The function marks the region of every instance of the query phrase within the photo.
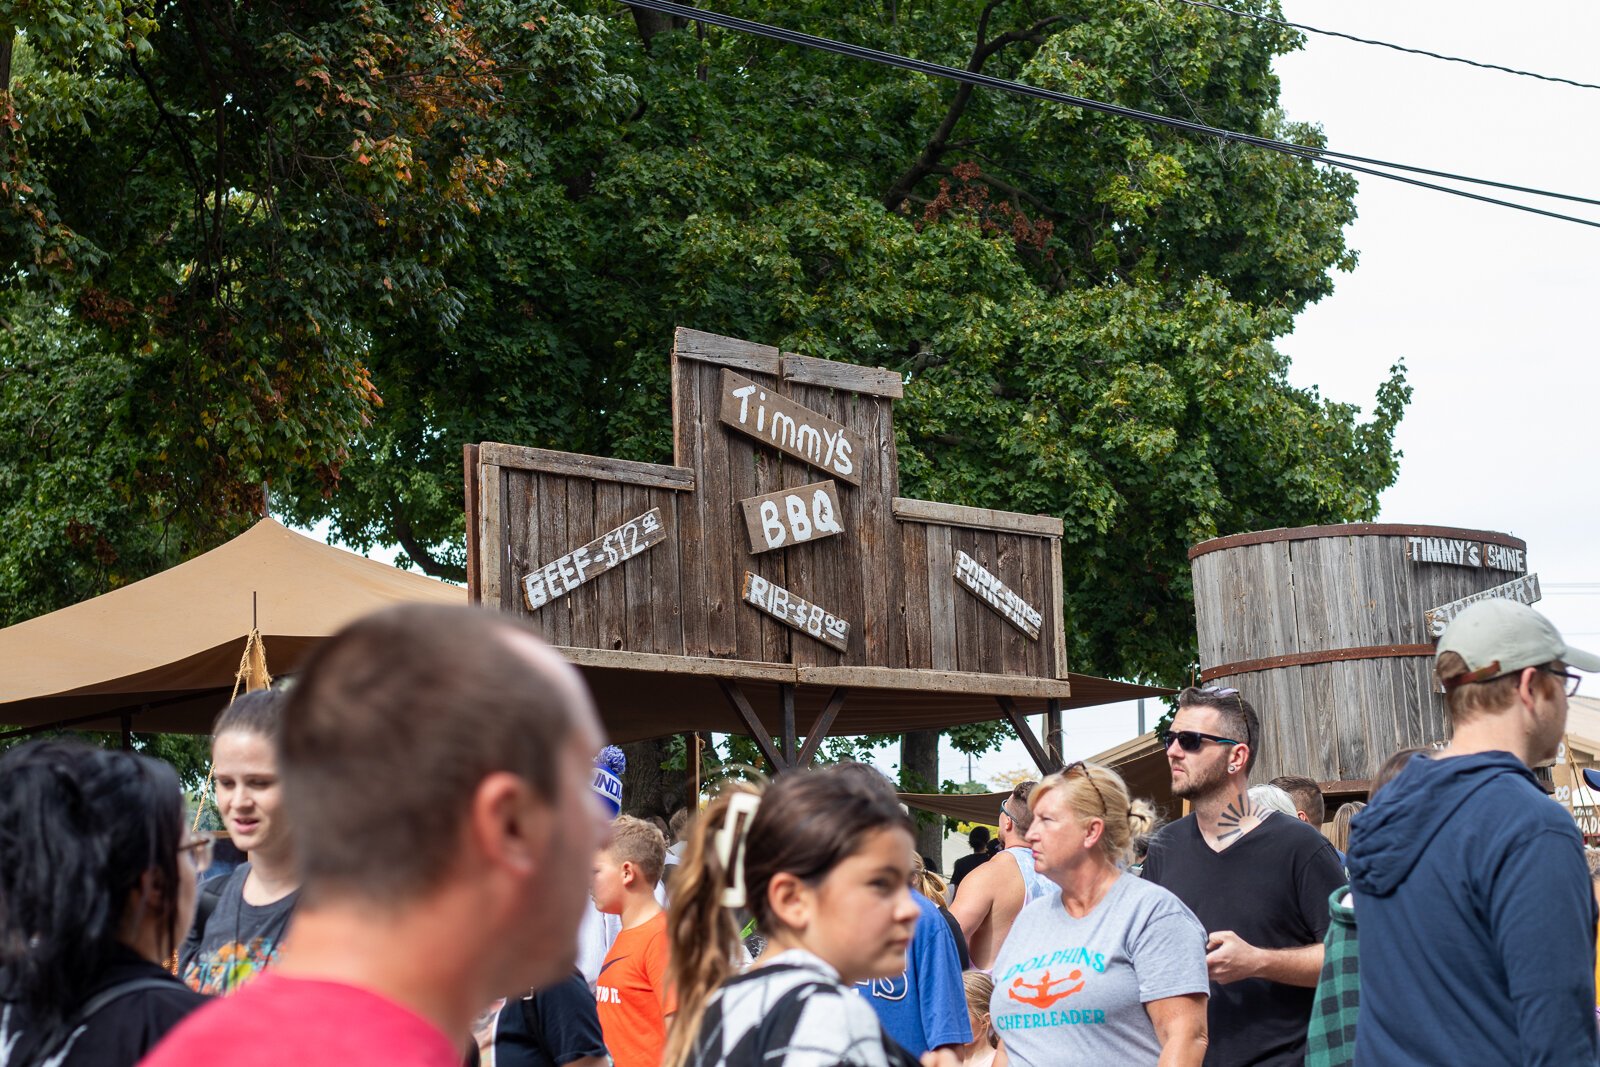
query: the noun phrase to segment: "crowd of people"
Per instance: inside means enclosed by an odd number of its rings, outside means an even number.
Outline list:
[[[212,738],[216,809],[247,863],[205,880],[213,839],[194,830],[174,770],[148,757],[51,739],[0,755],[0,1067],[187,1067],[191,1064],[424,1067],[994,1067],[1118,1063],[1197,1067],[1465,1064],[1596,1064],[1597,882],[1574,821],[1544,794],[1532,769],[1554,755],[1580,671],[1600,671],[1600,658],[1569,647],[1545,618],[1523,605],[1487,600],[1460,613],[1440,639],[1435,666],[1453,724],[1448,745],[1395,752],[1374,775],[1368,804],[1328,815],[1315,781],[1291,775],[1251,787],[1262,724],[1237,688],[1185,688],[1164,738],[1173,791],[1188,812],[1167,824],[1109,768],[1080,762],[1012,790],[1000,805],[997,840],[976,830],[949,883],[914,852],[913,824],[880,771],[854,763],[785,773],[763,788],[738,784],[666,823],[621,814],[625,759],[608,746],[581,676],[548,646],[505,618],[477,610],[409,606],[366,617],[317,648],[289,689],[246,694],[221,715]]]

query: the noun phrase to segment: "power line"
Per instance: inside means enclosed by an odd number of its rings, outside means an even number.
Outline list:
[[[1593,228],[1600,228],[1600,221],[1568,215],[1389,172],[1395,170],[1599,206],[1600,199],[1549,191],[1282,141],[1037,87],[1014,81],[812,35],[666,0],[628,0],[630,5],[773,40],[933,76],[1216,138],[1225,142],[1246,144],[1328,165]]]
[[[1188,5],[1212,10],[1232,16],[1342,39],[1362,44],[1382,47],[1401,52],[1556,83],[1587,89],[1600,89],[1600,84],[1586,83],[1562,77],[1542,74],[1501,65],[1464,58],[1362,37],[1338,31],[1321,29],[1304,24],[1277,19],[1272,17],[1226,7],[1201,0],[1177,0]]]

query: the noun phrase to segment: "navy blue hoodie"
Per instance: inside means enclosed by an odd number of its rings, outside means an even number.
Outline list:
[[[1598,1061],[1594,976],[1597,911],[1579,834],[1570,815],[1545,795],[1528,769],[1508,752],[1493,752],[1434,760],[1418,755],[1352,822],[1348,861],[1360,941],[1360,1009],[1355,1062],[1366,1067],[1421,1064],[1592,1065]]]

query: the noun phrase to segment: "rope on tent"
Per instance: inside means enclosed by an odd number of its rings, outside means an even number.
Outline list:
[[[241,690],[251,692],[269,688],[273,679],[267,669],[264,640],[259,630],[253,627],[246,640],[229,704],[236,700]],[[191,832],[197,832],[210,792],[214,777],[214,765],[208,765],[207,779],[199,797],[192,825]]]

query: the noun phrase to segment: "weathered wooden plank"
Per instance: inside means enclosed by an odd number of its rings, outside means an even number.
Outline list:
[[[1428,610],[1424,614],[1425,623],[1430,635],[1435,638],[1442,636],[1449,621],[1471,604],[1490,599],[1507,599],[1528,605],[1538,602],[1541,597],[1538,574],[1530,573],[1504,584],[1480,591]]]
[[[1070,699],[1071,687],[1068,679],[1051,679],[957,671],[901,670],[861,666],[797,667],[797,680],[801,685],[843,686],[853,689],[883,689],[919,692],[942,692],[972,695],[1005,695],[1017,698],[1043,698]]]
[[[465,444],[463,448],[463,472],[464,476],[467,591],[469,605],[481,603],[481,531],[480,526],[478,444]]]
[[[731,514],[737,517],[741,512],[737,502],[752,493],[763,496],[782,489],[789,468],[802,465],[785,463],[783,457],[757,449],[753,454],[751,476],[748,480],[735,478],[730,488],[734,498]],[[771,662],[791,662],[791,645],[811,642],[792,642],[790,629],[773,619],[757,615],[760,646],[759,658]],[[789,577],[789,552],[766,556],[761,563],[761,571],[768,579],[788,588],[795,588]],[[757,567],[756,557],[748,544],[734,533],[733,541],[736,551],[733,567],[737,574]],[[815,590],[806,587],[803,594],[814,601],[818,599]]]
[[[878,621],[881,602],[873,590],[873,566],[882,567],[883,555],[876,553],[873,531],[882,509],[875,506],[875,463],[878,455],[869,444],[877,440],[875,427],[863,417],[875,401],[849,393],[792,383],[789,393],[792,400],[856,431],[870,446],[859,458],[860,487],[843,484],[838,489],[846,534],[815,545],[790,549],[783,553],[789,587],[815,602],[827,605],[836,615],[851,621],[849,645],[843,653],[811,641],[792,640],[790,660],[800,666],[860,662],[867,658],[867,640],[881,638]],[[785,485],[801,485],[816,479],[808,465],[783,459]]]
[[[763,469],[769,457],[745,439],[733,434],[728,439],[728,478],[725,490],[726,496],[720,503],[722,519],[729,527],[729,554],[725,565],[735,578],[758,566],[744,541],[738,501],[759,492],[763,478],[776,474]],[[736,658],[780,661],[788,657],[772,655],[776,642],[772,635],[780,626],[756,612],[740,610],[736,613],[735,654]],[[772,581],[782,587],[786,579],[782,555],[762,561],[762,571]]]
[[[782,358],[777,347],[679,327],[675,334],[674,354],[678,359],[691,360],[717,366],[735,367],[750,371],[776,376],[780,373]]]
[[[854,485],[861,485],[859,465],[867,444],[859,433],[822,414],[793,401],[773,388],[724,368],[721,372],[719,415],[722,423],[765,445]]]
[[[830,479],[793,488],[787,488],[740,500],[739,505],[744,515],[751,555],[823,539],[845,532],[836,484]]]
[[[848,647],[850,623],[780,586],[774,585],[759,575],[746,571],[744,577],[742,597],[745,603],[769,615],[795,630],[842,651]]]
[[[499,610],[506,609],[502,596],[502,589],[507,585],[508,555],[506,545],[505,500],[506,492],[505,477],[497,465],[479,463],[478,470],[482,509],[479,544],[480,596],[482,602]]]
[[[958,583],[1018,631],[1035,641],[1039,638],[1043,621],[1042,611],[1018,594],[990,570],[964,552],[958,552],[953,567],[953,576]]]
[[[1515,574],[1523,573],[1527,570],[1525,550],[1496,543],[1468,538],[1409,536],[1404,539],[1406,556],[1415,565],[1439,564],[1472,568],[1484,568]]]
[[[1018,736],[1042,773],[1047,775],[1061,769],[1060,761],[1048,753],[1034,733],[1027,721],[1010,697],[1004,695],[995,697],[1006,718],[1010,720]]]
[[[893,499],[894,515],[901,519],[997,531],[1059,537],[1064,534],[1064,521],[1058,518],[947,504],[900,497]]]
[[[692,657],[634,652],[622,650],[578,648],[568,646],[556,648],[558,652],[570,662],[580,667],[637,672],[642,676],[655,673],[667,673],[781,683],[797,681],[795,667],[787,664],[771,664],[722,658]]]
[[[525,604],[529,611],[536,611],[555,601],[568,597],[607,571],[629,561],[666,539],[668,531],[659,508],[652,508],[587,543],[530,571],[522,580]],[[569,508],[568,495],[559,492],[565,487],[558,482],[548,485],[541,516],[541,527],[550,531],[546,543],[557,544],[570,541],[573,537],[567,528],[554,526],[557,520],[567,520]],[[573,483],[579,495],[572,500],[580,507],[593,496],[582,491],[588,489],[588,483]],[[594,505],[590,504],[587,514],[577,515],[575,527],[591,527]]]
[[[674,536],[651,558],[653,594],[652,605],[655,651],[679,655],[684,654],[683,625],[684,601],[682,597],[680,561],[683,544],[681,533],[673,523],[682,495],[658,489],[649,493],[650,502],[662,513],[664,521]]]
[[[957,589],[955,625],[956,666],[958,670],[980,672],[983,668],[983,633],[986,628],[996,630],[1001,625],[986,606],[981,605],[974,597],[961,595]],[[980,543],[981,531],[953,527],[951,542],[951,575],[959,553],[986,558]],[[947,583],[955,590],[956,584],[952,576]]]
[[[688,468],[645,463],[499,443],[483,443],[480,447],[484,461],[498,464],[505,467],[556,475],[604,480],[692,492],[695,488],[694,470]]]
[[[789,763],[773,744],[770,735],[757,716],[745,695],[735,681],[719,680],[719,685],[726,698],[749,730],[751,737],[774,770],[788,769]]]
[[[1061,538],[1050,538],[1047,549],[1050,579],[1049,611],[1052,631],[1053,649],[1052,661],[1045,673],[1056,678],[1065,678],[1069,672],[1065,626],[1065,594],[1062,555],[1064,548]]]
[[[665,650],[657,647],[652,604],[659,592],[655,586],[653,571],[654,552],[631,556],[624,568],[626,647],[642,652],[659,653]],[[624,485],[622,495],[624,511],[629,514],[654,514],[658,526],[664,527],[659,509],[642,510],[650,507],[650,493],[644,487]]]
[[[567,544],[582,544],[591,541],[597,528],[595,521],[595,481],[581,478],[568,478],[566,482]],[[579,584],[568,590],[567,601],[570,608],[571,631],[568,643],[574,646],[597,646],[598,640],[596,591],[592,581],[585,581],[580,578]],[[668,532],[664,523],[657,519],[658,538],[665,541]],[[573,557],[587,560],[587,551],[581,556],[575,551]],[[602,546],[600,559],[604,560],[604,550]],[[560,578],[559,564],[556,573]]]
[[[866,516],[865,526],[874,531],[871,541],[879,556],[866,562],[871,566],[871,594],[882,608],[866,614],[863,650],[871,649],[871,663],[896,664],[904,643],[904,621],[898,609],[904,601],[906,587],[903,569],[892,564],[885,567],[883,561],[893,559],[900,543],[898,523],[893,513],[892,500],[899,491],[898,458],[890,399],[839,394],[840,403],[847,406],[876,446],[868,450],[863,487],[871,498],[862,510]]]
[[[546,563],[563,557],[575,547],[567,538],[565,477],[538,472],[530,478],[535,488],[535,517],[538,524],[541,562]],[[552,610],[533,613],[542,617],[547,639],[554,644],[568,646],[573,644],[571,638],[570,607],[559,603]],[[564,592],[565,588],[548,590],[550,600],[559,600]],[[524,594],[528,595],[524,574]]]
[[[796,763],[796,767],[806,767],[811,765],[821,744],[828,736],[833,724],[844,705],[849,691],[843,687],[835,687],[832,692],[823,710],[814,722],[807,733],[805,743],[800,752]]]
[[[740,572],[734,569],[734,524],[737,520],[731,503],[730,472],[734,449],[743,448],[746,462],[751,462],[752,447],[720,428],[714,421],[721,404],[721,370],[712,366],[691,363],[686,366],[697,382],[700,415],[705,422],[703,467],[697,472],[701,487],[695,495],[703,497],[701,544],[705,553],[706,600],[709,617],[708,650],[712,656],[737,657],[740,604]]]
[[[958,667],[956,589],[947,576],[953,567],[953,528],[946,526],[924,525],[927,547],[927,581],[930,612],[930,656],[932,668],[943,671],[953,671]]]
[[[905,655],[903,666],[910,668],[931,668],[933,664],[929,590],[928,585],[928,548],[927,525],[915,522],[900,523],[905,594],[905,618],[904,633]]]
[[[596,648],[614,650],[625,649],[627,641],[627,616],[625,568],[610,568],[593,581],[596,600]],[[594,524],[596,529],[609,530],[623,526],[628,518],[622,503],[622,484],[615,482],[595,482],[595,496]],[[664,521],[663,525],[671,529],[671,524]]]
[[[710,421],[701,413],[699,388],[693,373],[699,364],[679,361],[674,357],[672,364],[672,394],[675,463],[699,472],[696,491],[681,497],[678,508],[683,634],[684,652],[690,655],[708,655],[710,646],[709,626],[710,612],[707,581],[707,554],[704,539],[704,521],[708,491],[704,483],[706,448],[705,437]]]
[[[783,353],[781,359],[780,378],[797,383],[861,393],[886,398],[898,398],[903,396],[903,381],[900,373],[882,368],[869,367],[789,353]]]
[[[524,617],[538,634],[548,640],[550,636],[550,621],[541,613],[529,613],[521,587],[521,578],[543,562],[539,555],[543,546],[540,525],[540,497],[537,473],[501,469],[506,505],[506,568],[501,609]],[[551,557],[560,554],[566,546],[550,550]]]

